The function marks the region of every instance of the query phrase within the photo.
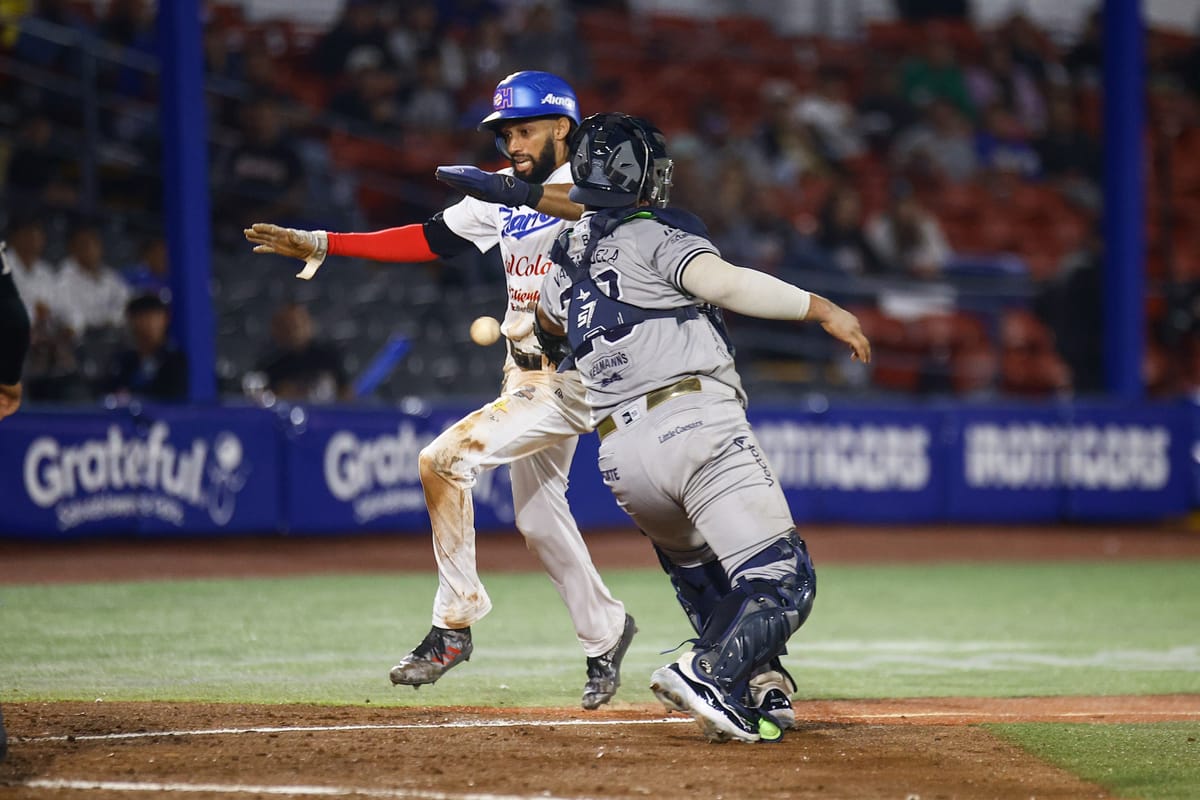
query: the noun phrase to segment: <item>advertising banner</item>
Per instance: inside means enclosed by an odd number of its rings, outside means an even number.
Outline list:
[[[942,512],[943,466],[945,460],[940,434],[944,416],[931,410],[857,407],[802,413],[773,409],[754,410],[749,416],[770,467],[776,472],[797,521],[822,520],[856,522],[890,521],[915,522],[938,519]]]
[[[201,533],[347,533],[364,530],[424,533],[430,529],[419,473],[419,452],[471,408],[456,407],[393,409],[149,407],[74,413],[23,412],[0,424],[0,536],[55,539],[117,534],[167,535]],[[750,417],[755,429],[763,461],[784,490],[797,522],[1050,522],[1062,520],[1157,520],[1179,516],[1200,505],[1200,411],[1194,403],[1130,405],[1100,404],[877,407],[853,406],[824,409],[753,408]],[[602,480],[596,465],[597,436],[580,436],[570,475],[569,503],[582,529],[629,525]],[[480,471],[473,485],[477,530],[511,530],[515,516],[509,467]]]
[[[955,443],[950,452],[947,518],[954,520],[989,521],[1123,520],[1163,518],[1184,513],[1189,506],[1188,427],[1185,408],[1177,403],[1128,407],[1115,405],[1076,403],[1051,406],[961,408],[951,412],[950,435]]]
[[[258,409],[180,409],[164,407],[137,407],[135,412],[126,409],[78,414],[19,414],[6,421],[0,431],[0,532],[46,538],[69,538],[113,532],[162,534],[227,531],[242,532],[274,529],[281,513],[279,502],[279,442],[269,413]]]
[[[947,446],[945,463],[946,495],[945,515],[949,520],[975,522],[1052,522],[1063,518],[1067,508],[1068,484],[1063,480],[1061,468],[1062,416],[1057,409],[1046,407],[989,406],[977,408],[961,408],[948,411],[945,432]]]
[[[374,530],[430,530],[417,462],[422,449],[471,409],[443,407],[406,415],[392,410],[292,409],[283,430],[286,443],[288,481],[283,488],[286,511],[285,528],[295,532]],[[477,529],[512,528],[514,514],[508,467],[480,472],[472,491],[475,501]]]
[[[1069,487],[1067,516],[1074,520],[1130,520],[1159,518],[1186,513],[1190,505],[1192,432],[1188,407],[1183,404],[1120,407],[1103,405],[1076,404],[1063,409],[1066,421],[1063,460],[1063,481]]]

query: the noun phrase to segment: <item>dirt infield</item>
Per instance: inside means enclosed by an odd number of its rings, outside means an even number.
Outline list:
[[[0,768],[0,798],[238,797],[245,796],[354,796],[443,800],[502,800],[506,798],[836,798],[913,800],[985,798],[1103,798],[1109,795],[993,736],[978,723],[1027,721],[1116,722],[1200,720],[1200,695],[1154,697],[1094,697],[797,702],[798,728],[773,745],[705,744],[693,724],[678,715],[666,722],[660,706],[623,702],[597,714],[568,709],[388,708],[135,703],[17,703],[4,706],[12,742],[10,757]],[[197,542],[96,543],[41,546],[0,543],[0,583],[413,570],[433,569],[427,537],[371,537],[336,539],[270,538]],[[825,529],[805,534],[819,563],[883,561],[1200,558],[1200,535],[1181,530],[891,529],[882,530]],[[599,567],[655,566],[648,546],[637,534],[616,532],[588,537]],[[479,550],[482,569],[537,569],[519,537],[482,537]]]
[[[678,716],[667,723],[659,707],[626,704],[598,713],[549,709],[391,709],[143,703],[12,704],[6,711],[15,741],[9,762],[0,766],[0,795],[14,799],[60,797],[64,785],[97,800],[139,794],[225,797],[250,794],[311,796],[361,795],[403,798],[624,798],[690,796],[701,798],[922,798],[1104,798],[1108,793],[1035,759],[970,723],[1018,720],[1117,722],[1200,719],[1200,696],[806,702],[797,704],[798,726],[776,745],[705,744],[693,724]]]

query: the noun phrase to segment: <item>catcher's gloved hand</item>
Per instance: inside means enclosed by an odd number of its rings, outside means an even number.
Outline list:
[[[566,335],[557,335],[543,328],[535,312],[533,316],[533,329],[544,354],[550,362],[556,366],[561,365],[569,359],[573,362],[573,351]]]
[[[532,184],[514,176],[487,172],[472,166],[445,166],[436,168],[435,175],[437,179],[477,199],[512,207],[526,206],[533,207],[540,201],[544,188],[539,184]]]
[[[326,257],[328,250],[328,233],[322,230],[312,231],[287,228],[268,223],[255,223],[249,228],[244,229],[245,238],[256,245],[253,249],[255,253],[283,255],[305,260],[305,268],[296,276],[305,279],[311,279]]]

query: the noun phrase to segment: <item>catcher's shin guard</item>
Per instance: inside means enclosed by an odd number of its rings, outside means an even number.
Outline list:
[[[731,590],[730,581],[721,564],[715,560],[695,566],[687,567],[674,564],[656,545],[655,550],[663,570],[667,573],[676,592],[678,601],[698,634],[704,630],[720,602]]]
[[[816,589],[815,575],[803,541],[793,534],[773,543],[740,566],[734,574],[735,588],[718,604],[694,648],[696,668],[728,692],[739,696],[746,692],[748,681],[753,672],[785,652],[786,642],[810,615]]]

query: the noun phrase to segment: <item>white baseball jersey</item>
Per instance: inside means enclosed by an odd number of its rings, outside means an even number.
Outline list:
[[[567,608],[585,654],[597,656],[614,647],[624,630],[625,606],[612,597],[592,563],[566,499],[568,474],[579,434],[590,430],[587,406],[577,372],[556,373],[551,365],[539,370],[520,369],[509,354],[506,359],[502,395],[451,426],[421,453],[432,474],[421,472],[439,571],[439,585],[433,608],[433,625],[450,628],[468,627],[488,613],[492,604],[477,573],[472,490],[479,472],[509,463],[517,525],[531,551],[538,555]],[[457,235],[474,243],[482,253],[499,244],[506,275],[507,308],[501,330],[520,352],[539,355],[542,351],[533,332],[533,316],[544,275],[551,269],[550,251],[558,235],[569,223],[527,207],[512,208],[468,197],[443,211],[443,222]],[[545,182],[570,183],[569,167],[563,164]]]
[[[443,211],[443,220],[453,233],[474,243],[482,254],[498,244],[506,276],[508,303],[500,332],[520,350],[529,353],[540,353],[541,349],[533,333],[533,310],[537,304],[543,278],[551,269],[550,251],[559,233],[570,223],[528,207],[513,208],[468,197]],[[572,181],[568,164],[562,164],[546,179],[545,184],[568,184]],[[504,168],[500,174],[513,174],[512,168]]]

